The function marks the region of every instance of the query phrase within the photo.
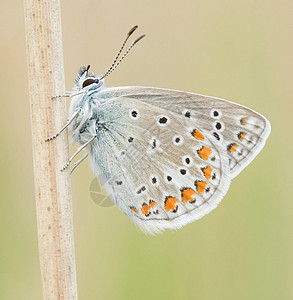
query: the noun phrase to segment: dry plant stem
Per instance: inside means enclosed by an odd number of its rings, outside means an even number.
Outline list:
[[[60,5],[59,0],[47,0],[43,1],[33,0],[24,0],[26,37],[28,68],[29,91],[31,114],[31,119],[33,154],[35,193],[39,250],[41,273],[44,299],[77,299],[76,271],[75,260],[71,191],[69,170],[61,173],[60,169],[68,159],[68,143],[66,131],[53,141],[45,142],[45,138],[58,131],[66,122],[66,102],[59,99],[50,99],[55,95],[63,94],[65,90],[64,83],[64,71],[60,11]]]

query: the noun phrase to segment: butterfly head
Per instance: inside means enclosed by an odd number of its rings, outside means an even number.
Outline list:
[[[85,92],[89,92],[94,90],[98,90],[102,87],[103,83],[103,82],[102,78],[101,80],[93,73],[89,73],[90,64],[86,67],[81,67],[78,73],[75,78],[74,83],[74,89],[75,91],[79,91],[84,90]]]

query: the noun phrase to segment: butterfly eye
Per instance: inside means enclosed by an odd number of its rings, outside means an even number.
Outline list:
[[[82,88],[86,88],[85,87],[90,85],[94,83],[99,83],[99,79],[95,78],[88,78],[84,80],[82,84]]]

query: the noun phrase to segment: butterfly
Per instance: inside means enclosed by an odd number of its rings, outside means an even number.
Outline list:
[[[71,97],[68,122],[58,133],[47,140],[51,140],[56,137],[68,126],[73,142],[80,143],[80,147],[62,169],[66,169],[75,156],[83,149],[87,154],[74,165],[73,169],[88,156],[93,173],[102,180],[113,202],[145,232],[152,234],[159,233],[166,229],[177,229],[204,216],[215,208],[227,192],[231,181],[237,175],[253,160],[263,147],[270,133],[270,122],[260,114],[244,106],[221,99],[187,92],[160,88],[131,86],[121,87],[105,87],[104,80],[119,64],[129,51],[144,35],[134,41],[123,56],[117,61],[128,38],[137,29],[136,25],[130,31],[111,67],[104,76],[99,77],[89,71],[89,67],[81,67],[75,79],[73,91],[65,96]]]

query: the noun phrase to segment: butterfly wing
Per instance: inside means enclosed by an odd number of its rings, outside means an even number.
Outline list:
[[[179,95],[186,97],[195,94],[158,89],[136,88],[110,88],[98,93],[98,99],[102,102],[97,112],[97,138],[91,145],[90,157],[91,165],[96,175],[103,178],[105,186],[114,202],[126,214],[131,217],[140,228],[146,232],[156,233],[168,228],[177,229],[188,223],[200,218],[215,208],[227,191],[231,180],[231,166],[229,162],[230,158],[224,143],[220,141],[204,126],[199,124],[199,117],[203,117],[204,112],[198,113],[195,108],[191,109],[192,101],[187,105],[183,106],[184,100],[180,99]],[[168,100],[174,104],[169,106]],[[173,92],[179,97],[174,98]]]
[[[179,91],[158,88],[138,87],[120,87],[116,88],[108,88],[99,93],[99,97],[106,99],[113,98],[121,98],[133,99],[171,112],[186,121],[194,120],[198,127],[214,136],[225,150],[229,159],[229,164],[232,177],[237,176],[256,156],[262,149],[271,130],[270,124],[266,118],[254,111],[241,105],[221,99],[202,95]]]

